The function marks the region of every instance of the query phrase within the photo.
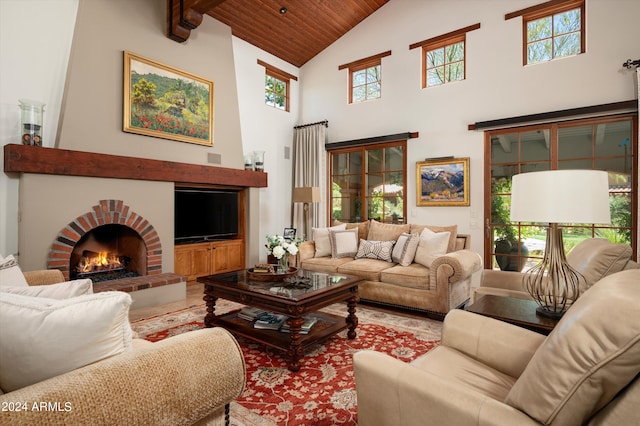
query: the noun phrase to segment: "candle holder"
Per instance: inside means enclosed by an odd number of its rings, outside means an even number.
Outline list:
[[[21,129],[22,133],[21,140],[24,145],[42,146],[42,128],[44,103],[25,99],[20,99],[19,101],[21,112]]]

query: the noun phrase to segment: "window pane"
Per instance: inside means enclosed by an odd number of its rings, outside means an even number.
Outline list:
[[[445,66],[446,82],[462,80],[464,79],[464,62],[458,62],[453,64]]]
[[[362,85],[366,83],[366,70],[358,70],[360,71],[355,71],[352,76],[353,86],[358,86]]]
[[[282,95],[286,95],[286,83],[285,83],[282,81],[275,79],[275,89],[274,91],[278,94]]]
[[[334,154],[332,157],[332,163],[333,169],[332,173],[335,177],[335,175],[346,174],[348,171],[347,166],[348,158],[349,154],[345,153],[340,154]]]
[[[265,95],[265,103],[270,106],[274,106],[275,104],[275,96],[273,92],[266,92]]]
[[[554,38],[554,57],[561,57],[574,55],[579,54],[581,50],[580,41],[580,33],[572,33],[567,35],[561,36]]]
[[[493,166],[491,169],[491,180],[492,184],[491,191],[493,193],[501,193],[510,192],[510,182],[513,175],[517,173],[518,168],[517,165],[506,165],[502,166]]]
[[[558,35],[581,30],[580,29],[580,8],[572,10],[557,14],[553,17],[554,23],[554,35]]]
[[[403,151],[402,147],[392,147],[388,148],[385,148],[384,152],[385,156],[385,171],[396,170],[403,170]]]
[[[552,36],[552,21],[551,17],[546,17],[533,21],[529,21],[527,24],[527,41],[529,42],[541,40]]]
[[[493,136],[491,140],[491,163],[497,163],[510,162],[517,161],[518,157],[518,137],[517,133],[511,133],[509,134],[502,134]]]
[[[353,102],[361,102],[367,99],[366,98],[365,86],[361,86],[359,87],[354,87],[353,91],[353,95],[352,98]]]
[[[383,174],[367,174],[367,195],[370,196],[383,195]]]
[[[532,163],[522,164],[520,167],[520,173],[525,173],[530,172],[541,171],[550,170],[550,162],[545,162],[541,163]]]
[[[631,121],[622,121],[596,125],[595,136],[596,141],[595,146],[595,156],[623,156],[630,159],[631,153]]]
[[[451,63],[452,62],[460,61],[464,60],[464,42],[459,42],[451,45],[445,46],[447,62]]]
[[[383,171],[383,160],[384,160],[383,156],[384,152],[383,149],[372,149],[367,151],[367,173],[379,172]]]
[[[625,158],[609,158],[605,159],[596,159],[594,163],[594,168],[598,170],[605,170],[612,173],[616,174],[618,176],[624,176],[630,180],[631,178],[631,168],[630,159],[625,160]]]
[[[631,192],[626,193],[615,193],[610,195],[611,226],[618,228],[613,231],[613,235],[602,236],[613,242],[619,242],[627,244],[631,244],[631,236],[632,214],[631,216],[632,209]]]
[[[375,99],[380,98],[381,94],[381,90],[380,83],[372,83],[374,84],[369,84],[365,87],[367,87],[367,99]]]
[[[550,60],[552,57],[551,40],[547,39],[539,42],[530,43],[527,47],[527,56],[528,60],[527,63],[530,64]]]
[[[592,159],[585,159],[583,160],[563,160],[558,162],[558,169],[562,170],[581,169],[592,169]]]
[[[362,172],[362,152],[353,152],[348,154],[349,156],[349,173],[353,174],[357,174],[360,175]]]
[[[380,79],[380,66],[377,66],[366,69],[366,73],[367,79],[366,78],[367,83],[371,83],[378,82]]]
[[[439,85],[444,83],[444,67],[437,67],[439,68],[427,69],[427,86],[432,86]]]
[[[286,99],[285,97],[280,95],[276,95],[274,99],[276,107],[280,109],[285,109],[286,107]]]
[[[427,51],[426,57],[427,63],[427,68],[430,68],[438,66],[443,65],[445,61],[444,60],[445,57],[444,48],[434,49],[436,50]]]
[[[523,132],[520,135],[521,144],[520,153],[520,157],[522,161],[529,161],[550,160],[550,143],[549,136],[550,134],[549,130],[546,129],[542,130]]]
[[[589,126],[581,126],[562,128],[558,128],[558,159],[564,159],[591,157],[592,155],[592,148],[593,126],[587,125]]]
[[[385,218],[383,207],[384,205],[382,196],[378,196],[374,197],[367,197],[367,206],[368,218],[383,222]]]

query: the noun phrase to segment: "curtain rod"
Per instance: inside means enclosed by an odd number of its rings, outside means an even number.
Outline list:
[[[640,67],[640,59],[634,60],[628,59],[627,61],[622,64],[622,66],[628,68],[626,69],[630,69],[634,67]]]
[[[328,120],[325,120],[321,121],[312,123],[294,126],[294,129],[298,129],[315,125],[322,124],[326,127],[328,127]]]

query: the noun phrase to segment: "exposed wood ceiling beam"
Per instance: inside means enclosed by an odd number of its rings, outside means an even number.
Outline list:
[[[208,11],[223,3],[226,0],[167,0],[167,13],[168,37],[177,42],[185,42],[189,37],[192,30],[197,28],[202,23],[203,17]]]

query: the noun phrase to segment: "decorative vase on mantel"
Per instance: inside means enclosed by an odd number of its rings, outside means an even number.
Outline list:
[[[278,260],[277,273],[281,274],[288,273],[289,271],[288,259],[288,255],[286,254],[279,259]]]

